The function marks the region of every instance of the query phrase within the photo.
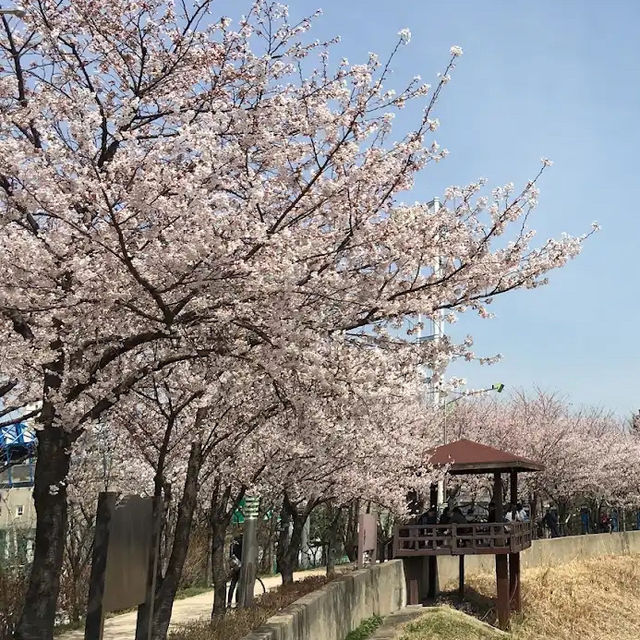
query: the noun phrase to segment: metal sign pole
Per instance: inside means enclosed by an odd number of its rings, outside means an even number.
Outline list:
[[[110,523],[115,507],[118,493],[112,492],[100,492],[96,516],[96,525],[91,570],[87,611],[85,629],[85,640],[102,640],[104,617],[103,602],[110,528]]]
[[[152,627],[156,586],[157,566],[159,553],[160,533],[162,518],[162,498],[158,496],[153,498],[152,517],[152,530],[149,551],[147,581],[145,602],[139,605],[138,610],[135,636],[136,640],[150,640],[152,635]]]
[[[255,496],[247,496],[244,513],[245,517],[242,556],[242,563],[239,584],[239,590],[238,607],[248,607],[253,604],[258,552],[257,545],[257,524],[259,509],[259,497]]]

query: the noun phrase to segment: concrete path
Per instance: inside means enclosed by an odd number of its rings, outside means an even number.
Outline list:
[[[213,591],[208,591],[199,595],[174,601],[170,627],[200,619],[206,619],[210,618],[213,601]],[[137,612],[131,612],[106,619],[104,626],[103,640],[134,640]],[[323,575],[326,571],[323,567],[311,570],[296,572],[293,580],[301,580],[312,575]],[[84,627],[83,629],[68,632],[57,637],[58,640],[84,640]],[[271,590],[281,584],[281,577],[277,575],[261,578],[267,590]],[[262,593],[262,588],[258,582],[254,593],[258,595]]]

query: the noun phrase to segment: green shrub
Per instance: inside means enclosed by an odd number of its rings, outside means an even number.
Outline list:
[[[21,613],[27,586],[28,578],[26,571],[21,568],[12,568],[0,565],[0,640],[10,640],[13,636],[19,617]]]
[[[371,636],[382,623],[383,620],[381,616],[375,615],[373,617],[366,619],[360,624],[358,628],[350,632],[344,640],[365,640]]]

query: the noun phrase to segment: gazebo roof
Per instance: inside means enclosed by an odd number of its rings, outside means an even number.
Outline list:
[[[432,450],[428,459],[429,464],[436,466],[450,465],[448,472],[453,475],[468,474],[476,474],[500,472],[532,472],[544,470],[543,466],[529,459],[519,456],[488,446],[465,439],[463,439],[438,447]]]

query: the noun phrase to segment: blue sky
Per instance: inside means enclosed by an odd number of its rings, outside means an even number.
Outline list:
[[[491,310],[498,316],[490,321],[467,315],[456,325],[454,335],[473,334],[479,355],[503,354],[503,361],[490,367],[468,364],[452,366],[451,373],[467,378],[470,388],[484,388],[499,380],[511,388],[539,388],[564,394],[577,405],[601,405],[624,416],[640,407],[640,211],[640,125],[640,1],[636,0],[347,0],[289,0],[292,17],[307,15],[322,7],[324,14],[315,23],[310,37],[324,39],[340,34],[342,40],[332,55],[364,63],[370,50],[383,57],[395,46],[398,31],[407,26],[413,34],[409,45],[401,49],[394,65],[393,87],[418,74],[433,84],[448,60],[450,45],[462,45],[464,52],[436,110],[441,126],[436,139],[451,152],[447,160],[422,174],[409,200],[429,200],[451,184],[465,184],[484,176],[493,187],[512,181],[518,186],[536,174],[542,156],[555,162],[542,178],[540,204],[531,222],[540,240],[565,232],[577,235],[589,231],[591,223],[598,220],[603,230],[587,242],[582,255],[562,270],[551,273],[551,285],[534,291],[518,292],[496,299]],[[249,7],[249,0],[219,0],[216,12],[236,18]],[[412,124],[411,112],[395,119],[400,126]]]
[[[602,405],[623,415],[640,407],[640,297],[638,293],[640,270],[640,183],[638,154],[640,147],[640,4],[637,0],[600,2],[585,0],[540,0],[534,2],[511,0],[419,0],[295,0],[289,4],[294,16],[321,7],[325,12],[313,28],[314,37],[343,36],[337,52],[353,62],[365,61],[368,50],[383,55],[395,45],[397,31],[408,26],[413,36],[394,64],[394,82],[418,74],[430,82],[446,63],[450,45],[460,44],[465,51],[436,111],[442,125],[436,139],[452,153],[446,161],[422,175],[411,199],[429,199],[448,186],[486,177],[492,185],[524,182],[535,174],[544,155],[555,162],[542,179],[540,204],[531,223],[542,238],[565,231],[576,235],[587,231],[596,219],[603,230],[587,242],[583,254],[563,270],[552,273],[550,286],[537,290],[510,294],[492,304],[496,319],[485,321],[469,316],[458,323],[455,334],[473,333],[479,354],[503,353],[503,362],[489,367],[466,365],[452,367],[452,373],[466,377],[470,386],[478,389],[499,380],[511,387],[539,387],[564,393],[576,404]]]

